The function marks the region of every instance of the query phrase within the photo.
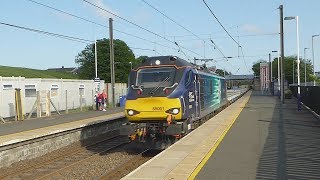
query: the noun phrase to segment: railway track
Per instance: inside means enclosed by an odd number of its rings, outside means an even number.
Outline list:
[[[55,158],[23,169],[18,169],[20,170],[13,173],[4,175],[0,177],[0,179],[46,179],[56,177],[62,177],[59,174],[75,166],[90,160],[95,157],[108,152],[120,146],[124,145],[128,143],[128,138],[121,136],[117,136],[106,139],[94,143],[87,146],[76,149],[74,151],[70,151],[59,156]]]
[[[159,153],[161,151],[157,150],[147,149],[148,150],[144,150],[140,153],[136,155],[135,155],[131,158],[113,169],[99,178],[101,180],[116,180],[120,179],[131,172],[135,169],[149,160]]]

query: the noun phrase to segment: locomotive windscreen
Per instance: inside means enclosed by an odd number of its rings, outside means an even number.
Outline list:
[[[176,69],[173,67],[163,67],[161,68],[152,68],[140,69],[137,73],[137,77],[136,86],[143,86],[144,88],[161,87],[168,87],[173,85],[174,81],[175,73]]]

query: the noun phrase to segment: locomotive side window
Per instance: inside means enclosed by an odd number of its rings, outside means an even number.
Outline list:
[[[151,68],[141,69],[137,72],[137,76],[136,85],[139,86],[143,86],[144,88],[161,87],[165,87],[172,86],[174,82],[175,72],[175,68],[171,67],[166,67],[162,68]]]
[[[190,85],[191,83],[192,75],[192,71],[188,71],[186,75],[185,85],[186,87]]]

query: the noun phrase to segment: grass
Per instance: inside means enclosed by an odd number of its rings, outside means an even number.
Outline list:
[[[19,77],[19,76],[27,78],[48,78],[61,79],[59,78],[68,79],[79,79],[78,75],[73,74],[68,72],[59,72],[44,70],[40,70],[25,68],[16,67],[0,66],[0,76],[5,77],[10,77],[12,76]]]

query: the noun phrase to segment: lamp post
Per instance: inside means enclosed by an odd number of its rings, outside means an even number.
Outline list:
[[[294,17],[295,16],[291,16],[289,17],[285,17],[284,20],[291,20],[296,19],[296,20],[297,24],[296,22],[297,26],[297,39],[298,39],[298,16]],[[295,83],[294,76],[294,61],[293,63],[293,67],[292,72],[293,70],[292,74],[293,82],[292,81],[293,85]],[[299,51],[298,49],[297,59],[299,59]],[[297,44],[298,44],[298,40],[297,40]],[[299,50],[299,47],[298,48]]]
[[[304,48],[304,62],[305,68],[304,66],[305,70],[304,68],[305,72],[304,74],[305,76],[305,84],[304,85],[306,86],[307,79],[306,81],[307,77],[306,73],[307,71],[306,72],[307,67],[306,69],[307,64],[306,57],[306,50],[310,48]]]
[[[299,41],[299,17],[297,16],[293,17],[285,17],[284,20],[290,20],[295,19],[296,21],[296,25],[297,41],[297,71],[298,87],[297,97],[298,101],[298,111],[302,110],[301,109],[301,105],[300,88],[300,62]],[[294,66],[294,63],[293,64]]]
[[[277,54],[278,58],[277,63],[278,79],[278,94],[280,97],[280,82],[281,84],[280,79],[280,63],[279,59],[280,55],[278,51],[275,50],[271,52],[278,52],[278,56]]]
[[[269,90],[272,95],[273,95],[271,91],[272,89],[272,66],[271,53],[269,53],[269,70],[270,68],[269,73]]]
[[[129,65],[130,63],[131,71],[132,69],[132,62],[130,60]]]
[[[280,28],[280,48],[281,60],[280,65],[281,71],[280,69],[281,75],[281,91],[280,98],[283,105],[285,103],[284,98],[284,86],[285,76],[284,59],[284,43],[283,22],[283,5],[281,5],[279,6]]]
[[[95,78],[99,77],[98,76],[97,67],[97,40],[95,40]]]
[[[315,77],[315,69],[314,56],[314,49],[313,42],[313,38],[319,36],[319,34],[315,35],[312,35],[312,53],[313,67],[313,74]],[[313,82],[313,86],[315,86],[315,79]]]

